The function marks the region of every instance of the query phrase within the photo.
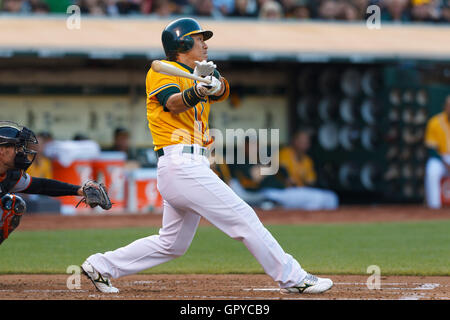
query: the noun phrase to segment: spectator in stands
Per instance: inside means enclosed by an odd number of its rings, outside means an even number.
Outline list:
[[[342,3],[342,16],[340,17],[342,20],[351,21],[362,20],[363,17],[361,15],[358,9],[354,3],[352,2]]]
[[[334,0],[325,0],[320,3],[318,10],[319,18],[327,20],[337,20],[342,14],[343,8],[342,3]]]
[[[80,7],[80,11],[82,14],[99,15],[105,15],[106,13],[106,6],[104,2],[100,0],[79,0],[75,3]]]
[[[287,18],[292,18],[295,7],[297,3],[297,0],[280,0],[280,5],[281,3],[284,12],[284,16]]]
[[[2,11],[10,13],[19,13],[25,11],[26,7],[24,6],[26,5],[24,1],[22,0],[3,0],[2,7]]]
[[[153,14],[159,17],[166,17],[171,15],[175,12],[176,8],[174,4],[169,1],[165,0],[154,0],[152,5],[153,7],[152,14]]]
[[[116,5],[117,5],[118,10],[120,15],[140,14],[141,12],[141,0],[118,0]]]
[[[345,20],[347,21],[362,20],[365,18],[368,1],[364,0],[325,0],[319,3],[318,12],[319,18],[327,20]]]
[[[425,186],[426,202],[429,208],[437,209],[441,207],[441,179],[445,176],[450,174],[450,139],[448,135],[450,124],[450,94],[448,94],[444,103],[443,111],[432,117],[427,123],[425,135],[425,146],[427,147],[429,155],[425,170]]]
[[[194,0],[170,0],[171,3],[174,7],[174,13],[177,14],[187,14],[191,12],[192,11],[192,7],[191,3],[193,3],[196,1]]]
[[[159,1],[151,0],[141,0],[140,9],[140,13],[145,15],[147,14],[151,14],[153,10],[154,12],[154,7],[156,7],[156,2],[158,2]],[[161,6],[160,2],[158,5]],[[163,2],[168,2],[166,1],[165,1]]]
[[[213,4],[212,0],[195,0],[194,5],[192,13],[194,16],[201,17],[221,18],[223,16],[220,11],[215,8]]]
[[[213,4],[216,9],[217,10],[224,16],[229,16],[234,10],[234,5],[235,1],[233,0],[212,0]]]
[[[410,21],[409,0],[382,0],[379,5],[380,5],[382,10],[381,13],[381,20],[386,21],[403,22]]]
[[[365,19],[367,13],[366,12],[369,5],[371,5],[371,1],[369,0],[352,0],[350,1],[357,10],[359,18],[363,20]]]
[[[435,0],[412,0],[411,16],[414,21],[425,22],[432,22],[439,21],[441,17],[441,12],[440,7],[441,1]]]
[[[290,17],[296,19],[306,20],[311,18],[311,12],[309,4],[309,1],[305,0],[294,0],[294,5],[292,8],[290,14],[289,12],[288,14],[286,10],[286,16],[289,18]]]
[[[259,17],[260,19],[273,20],[280,20],[283,16],[284,15],[282,6],[278,2],[270,0],[263,4],[259,13]]]
[[[444,22],[450,22],[450,0],[444,0],[444,3],[442,8],[442,12],[441,21]]]
[[[209,17],[217,19],[224,17],[259,17],[263,19],[314,19],[352,21],[363,21],[367,16],[366,10],[368,6],[374,4],[381,7],[381,21],[406,22],[410,21],[427,22],[450,22],[450,0],[0,0],[0,11],[14,13],[29,13],[46,14],[52,12],[62,13],[69,4],[75,4],[79,6],[82,14],[115,16],[136,14],[153,15],[157,17],[166,17],[172,15],[189,15],[203,17]]]
[[[251,5],[249,5],[249,0],[235,0],[235,3],[233,12],[228,15],[231,17],[240,17],[244,18],[255,17],[257,16],[256,5],[256,3],[253,7],[253,10]]]
[[[104,5],[105,3],[105,13],[110,16],[115,16],[119,15],[119,11],[117,5],[117,0],[105,0]]]
[[[50,11],[48,4],[40,0],[31,0],[30,3],[31,7],[31,11],[36,14],[48,14]]]

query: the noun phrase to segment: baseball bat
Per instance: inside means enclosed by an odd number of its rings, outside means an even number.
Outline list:
[[[175,76],[183,77],[202,82],[209,84],[212,82],[209,79],[203,78],[187,72],[177,68],[176,67],[158,60],[154,60],[151,65],[152,70],[153,70],[158,73]]]

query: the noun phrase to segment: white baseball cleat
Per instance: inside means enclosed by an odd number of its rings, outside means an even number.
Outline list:
[[[308,273],[303,281],[297,285],[290,287],[281,289],[280,292],[285,294],[294,293],[322,293],[330,289],[333,285],[332,280],[327,278],[320,278]]]
[[[84,274],[91,280],[94,285],[100,292],[107,293],[118,293],[120,289],[113,287],[108,277],[103,276],[87,261],[85,261],[81,266],[81,268]]]

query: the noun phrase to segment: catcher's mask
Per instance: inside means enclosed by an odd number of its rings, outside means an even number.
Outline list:
[[[19,125],[13,122],[7,121],[0,121],[0,146],[14,146],[16,153],[14,161],[14,168],[19,169],[26,171],[33,162],[36,156],[37,151],[36,151],[38,142],[36,136],[32,131],[25,127]]]
[[[178,53],[188,52],[194,45],[194,40],[190,35],[199,34],[203,34],[203,40],[205,41],[209,39],[213,36],[213,31],[203,30],[200,25],[195,19],[189,18],[181,18],[172,22],[163,30],[162,37],[162,42],[164,49],[166,55],[169,60],[173,60]]]

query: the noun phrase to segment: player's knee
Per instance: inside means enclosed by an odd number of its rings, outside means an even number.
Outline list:
[[[431,180],[440,180],[443,175],[444,175],[446,171],[444,166],[442,162],[436,159],[431,158],[428,162],[427,162],[425,170],[425,175],[426,179]]]
[[[172,255],[176,256],[174,257],[179,257],[184,255],[187,252],[188,248],[189,247],[183,247],[181,248],[176,248],[172,249]]]
[[[160,243],[162,247],[166,254],[176,257],[177,257],[181,256],[185,254],[189,247],[189,243],[185,243],[181,244],[175,243],[167,239],[162,239],[160,236]]]
[[[20,196],[12,194],[7,194],[2,197],[0,201],[1,205],[3,211],[12,211],[14,214],[19,215],[25,213],[26,209],[26,204],[25,202]]]
[[[179,257],[183,255],[187,252],[189,246],[187,245],[176,245],[178,246],[172,245],[174,246],[171,246],[166,249],[170,256]]]
[[[437,181],[439,182],[443,176],[443,174],[441,170],[436,170],[430,169],[428,170],[427,170],[425,174],[426,180],[431,181]]]
[[[21,218],[23,214],[26,210],[26,204],[24,200],[19,196],[11,194],[5,194],[0,200],[0,204],[2,211],[0,218],[0,244],[6,239],[8,238],[9,234],[15,230],[18,226],[20,222]]]

